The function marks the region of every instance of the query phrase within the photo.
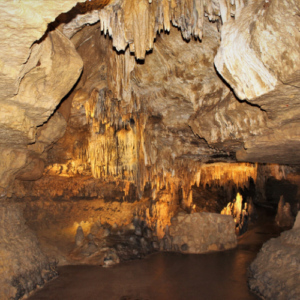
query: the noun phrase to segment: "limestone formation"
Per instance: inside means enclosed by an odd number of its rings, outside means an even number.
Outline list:
[[[247,231],[250,212],[253,220],[255,220],[256,215],[252,200],[247,203],[248,202],[243,203],[243,199],[239,192],[233,202],[229,202],[227,205],[221,212],[222,215],[231,215],[234,219],[236,226],[236,233],[237,235],[241,235]]]
[[[246,201],[247,205],[247,209],[249,217],[249,222],[255,222],[258,218],[257,210],[253,202],[253,201],[252,197],[248,197]]]
[[[300,232],[298,227],[280,234],[282,235],[274,240],[274,238],[265,243],[254,261],[250,266],[249,271],[252,273],[249,281],[249,286],[252,291],[264,299],[272,300],[299,299],[300,295],[299,282],[299,244],[300,246],[299,236]]]
[[[34,233],[25,225],[25,220],[22,214],[22,207],[14,203],[0,203],[0,254],[1,258],[0,263],[0,286],[1,284],[0,295],[0,299],[19,299],[24,296],[28,296],[35,289],[42,286],[46,282],[56,276],[55,264],[49,262],[47,258],[40,249],[38,240]]]
[[[235,232],[235,225],[232,217],[228,216],[210,213],[198,213],[188,214],[180,213],[172,218],[172,224],[170,227],[170,234],[171,238],[169,247],[165,247],[168,251],[171,246],[173,250],[180,249],[184,252],[189,253],[203,253],[211,251],[219,251],[229,249],[236,247],[237,243]]]
[[[78,226],[76,233],[75,240],[76,246],[81,246],[83,242],[85,237],[84,238],[84,234],[81,226]]]
[[[280,199],[278,206],[277,214],[275,218],[276,223],[281,227],[289,227],[293,226],[294,222],[294,218],[292,214],[291,207],[289,203],[285,201],[283,196],[281,196]]]
[[[240,10],[244,5],[244,0],[235,0],[231,1],[225,0],[216,1],[208,0],[195,0],[197,1],[187,0],[172,1],[162,0],[151,1],[143,0],[125,0],[123,1],[116,1],[105,7],[99,14],[101,29],[105,34],[109,34],[114,40],[113,44],[117,51],[124,50],[129,43],[131,53],[133,51],[138,59],[144,59],[147,51],[153,49],[155,36],[163,30],[169,32],[171,27],[170,20],[173,26],[180,28],[184,39],[189,40],[193,37],[202,41],[203,34],[205,37],[204,28],[204,16],[208,17],[210,21],[220,21],[220,15],[223,23],[228,22],[232,15],[238,14]]]
[[[296,16],[299,12],[299,7],[296,1],[287,1],[273,0],[271,1],[249,1],[247,6],[244,7],[241,14],[223,25],[222,30],[222,41],[215,60],[216,67],[220,73],[228,82],[232,87],[239,98],[243,100],[247,99],[251,101],[258,97],[275,89],[276,85],[286,81],[290,76],[299,70],[298,59],[300,53],[297,48],[290,49],[290,45],[295,43],[299,40],[300,36],[299,32],[297,28],[300,22]],[[279,25],[284,21],[284,26]],[[285,55],[289,52],[289,58]]]

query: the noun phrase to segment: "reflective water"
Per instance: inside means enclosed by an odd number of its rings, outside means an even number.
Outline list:
[[[277,235],[281,232],[272,224],[266,224],[262,226],[253,228],[240,239],[238,248],[230,251],[200,255],[187,255],[172,253],[159,253],[149,256],[143,260],[133,261],[120,264],[111,268],[105,268],[94,266],[68,266],[59,268],[60,276],[35,293],[29,300],[94,300],[98,299],[105,300],[204,300],[242,300],[259,299],[248,290],[247,281],[247,268],[254,259],[263,242],[272,237]]]

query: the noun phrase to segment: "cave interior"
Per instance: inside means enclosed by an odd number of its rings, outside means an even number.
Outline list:
[[[54,279],[68,266],[95,266],[107,272],[126,262],[144,264],[140,260],[151,254],[160,252],[174,254],[199,256],[230,252],[250,245],[254,233],[267,235],[255,249],[245,268],[249,271],[243,280],[249,295],[271,300],[300,299],[300,221],[297,217],[300,203],[300,82],[300,1],[264,0],[52,0],[45,1],[19,0],[0,2],[0,89],[0,149],[0,299],[68,299],[64,298],[43,298],[35,291]],[[163,296],[150,299],[188,299]],[[103,299],[137,299],[128,297],[108,298]]]

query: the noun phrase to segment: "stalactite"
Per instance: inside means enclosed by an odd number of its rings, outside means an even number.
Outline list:
[[[244,6],[244,0],[155,0],[151,1],[143,0],[123,0],[107,6],[98,12],[101,25],[101,30],[113,38],[113,45],[118,51],[125,50],[129,43],[130,52],[135,52],[136,59],[144,59],[146,52],[153,48],[153,42],[157,34],[163,30],[170,31],[170,24],[181,29],[183,39],[189,40],[193,37],[202,40],[204,19],[204,15],[208,17],[210,21],[215,21],[221,17],[223,24],[228,21],[236,14],[239,16],[241,10]]]

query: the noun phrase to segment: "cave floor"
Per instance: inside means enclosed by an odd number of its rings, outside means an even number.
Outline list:
[[[260,299],[248,290],[247,281],[247,269],[250,264],[265,241],[280,234],[281,230],[270,221],[264,224],[253,226],[247,233],[240,237],[238,247],[232,250],[221,252],[198,255],[163,252],[157,253],[140,260],[122,263],[110,268],[83,265],[79,266],[67,266],[59,267],[59,277],[45,285],[43,289],[39,290],[28,299],[33,300],[92,300],[96,299],[111,300],[183,300],[190,299],[221,300],[232,299],[241,300]]]

